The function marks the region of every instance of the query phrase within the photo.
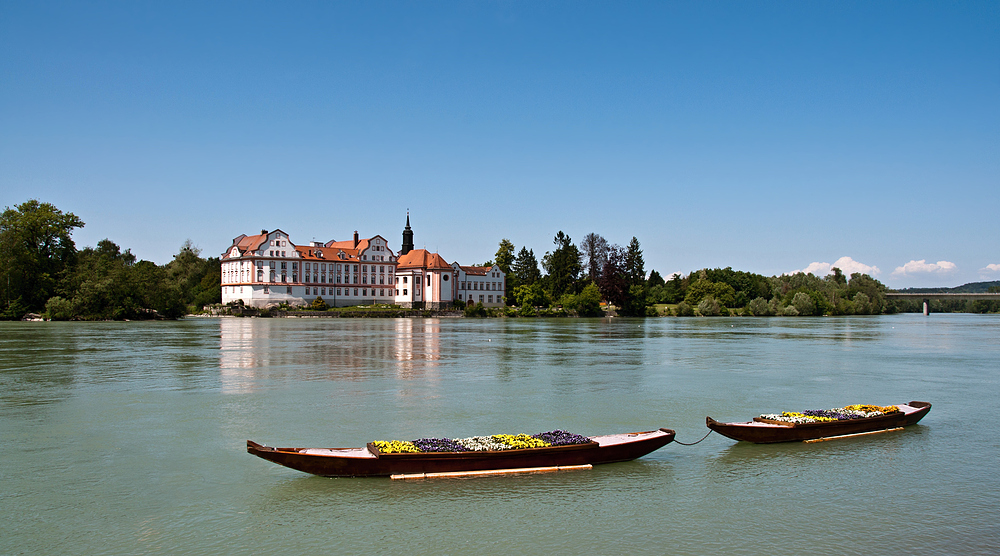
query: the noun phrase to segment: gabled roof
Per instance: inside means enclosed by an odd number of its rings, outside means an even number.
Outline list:
[[[268,234],[258,234],[253,236],[242,235],[234,238],[233,243],[239,251],[241,256],[249,253],[247,252],[258,250],[267,240]],[[233,246],[231,245],[222,258],[229,258]]]
[[[325,244],[326,247],[340,249],[346,251],[344,252],[351,251],[358,253],[367,249],[369,245],[369,239],[360,239],[356,248],[355,248],[353,240],[339,241],[330,241]]]
[[[484,276],[491,271],[493,267],[473,266],[465,266],[459,265],[459,268],[467,274],[476,275],[480,275]]]
[[[398,270],[413,269],[421,269],[450,270],[453,268],[439,254],[429,252],[424,249],[415,249],[398,258]]]

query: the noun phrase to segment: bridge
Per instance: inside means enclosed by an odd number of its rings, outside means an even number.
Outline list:
[[[1000,301],[1000,293],[907,293],[889,292],[885,294],[887,299],[918,299],[923,301],[923,313],[925,316],[930,314],[929,304],[930,300],[987,300]]]

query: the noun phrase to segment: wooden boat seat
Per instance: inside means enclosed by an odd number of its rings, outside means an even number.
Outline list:
[[[309,455],[330,456],[349,458],[366,458],[375,459],[376,455],[370,452],[365,446],[361,448],[344,448],[340,449],[314,448],[300,449],[298,453]]]

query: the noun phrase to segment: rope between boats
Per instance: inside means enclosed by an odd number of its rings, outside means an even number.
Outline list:
[[[707,434],[701,439],[695,442],[691,443],[687,443],[681,442],[677,440],[675,437],[674,443],[686,446],[692,446],[697,444],[701,442],[707,438],[714,431],[710,430],[709,430]]]

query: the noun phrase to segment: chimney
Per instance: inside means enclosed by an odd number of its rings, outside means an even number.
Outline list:
[[[354,248],[358,248],[357,247],[359,243],[359,236],[358,231],[354,231],[353,241],[354,245]]]
[[[268,230],[264,229],[261,230],[261,235],[266,235],[268,234]]]

